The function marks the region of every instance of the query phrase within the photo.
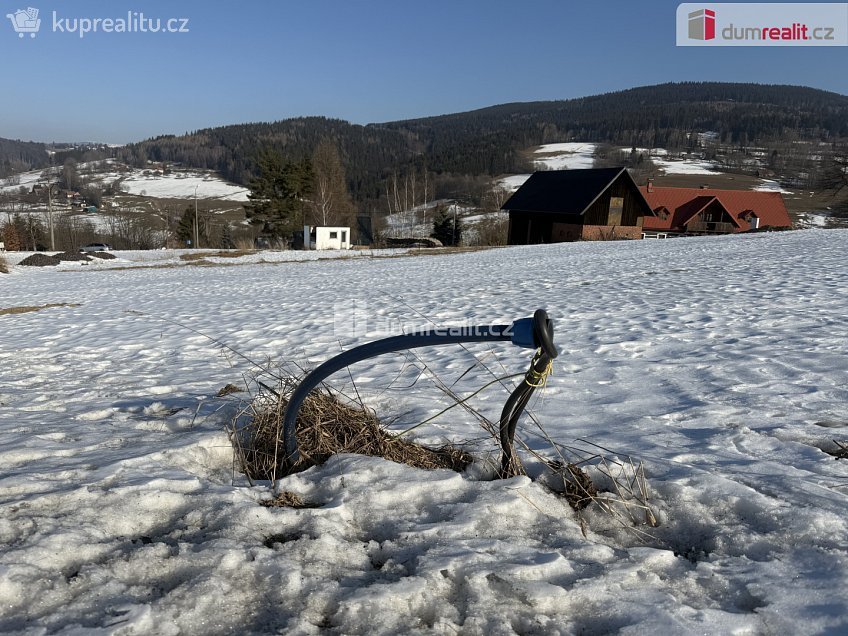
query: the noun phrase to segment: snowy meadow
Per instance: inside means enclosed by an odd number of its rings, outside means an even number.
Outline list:
[[[848,633],[848,458],[837,459],[848,435],[848,231],[810,231],[726,237],[517,247],[469,253],[293,262],[215,262],[192,266],[24,268],[0,276],[0,632],[21,634],[446,634],[817,634]],[[236,468],[227,430],[252,394],[217,395],[227,383],[249,389],[253,380],[312,366],[370,338],[416,327],[502,323],[530,315],[541,306],[554,318],[560,355],[546,384],[518,426],[519,451],[533,478],[487,479],[498,450],[470,411],[455,407],[409,433],[420,443],[462,443],[477,459],[466,472],[424,471],[373,457],[343,455],[277,483],[315,506],[302,509],[262,506],[275,494],[269,482],[250,483]],[[502,344],[435,347],[366,361],[330,378],[329,385],[346,395],[357,394],[394,431],[408,430],[450,406],[444,386],[463,398],[492,383],[468,403],[494,422],[515,380],[491,381],[524,371],[533,352]],[[650,512],[611,514],[596,503],[577,513],[544,482],[544,466],[530,453],[582,463],[612,501],[623,496],[599,472],[600,465],[643,466]],[[356,340],[338,328],[339,310],[354,307],[365,322]]]

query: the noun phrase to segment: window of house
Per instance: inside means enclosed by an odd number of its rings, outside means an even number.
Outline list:
[[[613,226],[614,225],[621,225],[624,201],[624,197],[611,197],[610,201],[608,219],[607,225]]]
[[[338,232],[330,232],[329,234],[329,238],[332,239],[337,239],[338,237]]]

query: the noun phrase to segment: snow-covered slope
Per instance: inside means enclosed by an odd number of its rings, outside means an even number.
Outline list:
[[[0,632],[34,634],[321,633],[669,633],[834,634],[848,631],[848,464],[821,451],[848,437],[848,267],[848,231],[809,231],[734,237],[519,247],[459,255],[191,268],[66,271],[18,268],[0,279],[0,307],[74,303],[0,318]],[[657,528],[638,523],[626,528],[593,505],[579,519],[563,500],[527,478],[481,482],[479,467],[464,475],[421,471],[373,458],[343,456],[280,483],[321,507],[301,510],[264,508],[257,501],[271,496],[266,483],[251,487],[232,471],[232,453],[223,428],[238,407],[232,398],[215,398],[217,390],[252,370],[247,362],[197,332],[222,341],[252,359],[315,365],[355,342],[333,331],[333,313],[353,305],[368,318],[369,335],[423,324],[421,313],[441,325],[509,321],[546,306],[556,320],[561,357],[532,411],[553,440],[585,456],[597,452],[644,461]],[[430,373],[465,396],[498,376],[524,371],[529,352],[508,345],[428,348],[412,356],[388,356],[352,367],[357,388],[369,405],[400,429],[418,423],[448,405]],[[469,413],[455,408],[415,432],[424,441],[467,440],[481,462],[495,450]],[[471,403],[495,420],[508,392],[495,384]],[[518,435],[541,454],[556,455],[537,428],[525,417]],[[330,383],[350,390],[350,376],[340,372]]]
[[[163,175],[162,171],[130,168],[112,159],[108,160],[80,163],[78,169],[85,180],[97,184],[106,185],[121,181],[121,190],[129,194],[168,199],[193,199],[196,193],[197,199],[215,199],[227,201],[244,202],[248,201],[249,190],[225,180],[215,173],[207,171],[176,169]],[[44,174],[50,171],[57,173],[59,168],[31,171],[0,180],[0,193],[18,193],[21,187],[31,190],[34,185],[47,183]]]
[[[193,199],[196,192],[198,199],[216,199],[243,202],[248,201],[249,189],[227,182],[215,174],[196,171],[179,171],[169,174],[161,175],[144,175],[142,171],[136,170],[121,181],[122,190],[130,194],[159,198],[186,199]]]
[[[594,155],[596,148],[595,144],[579,142],[565,142],[542,145],[534,151],[537,157],[534,161],[535,167],[542,169],[559,170],[593,168]]]

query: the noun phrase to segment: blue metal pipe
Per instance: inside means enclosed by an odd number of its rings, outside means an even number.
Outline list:
[[[550,358],[556,357],[557,353],[553,345],[553,326],[544,310],[537,310],[533,317],[518,320],[509,325],[498,325],[434,329],[386,338],[359,346],[338,355],[323,363],[306,376],[292,394],[286,409],[283,426],[284,445],[286,456],[285,464],[292,468],[299,459],[296,437],[296,420],[301,406],[308,394],[330,375],[354,363],[383,354],[427,346],[464,343],[508,341],[517,346],[534,349],[541,348],[548,353]]]

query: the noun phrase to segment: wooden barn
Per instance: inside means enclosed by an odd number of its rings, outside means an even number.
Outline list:
[[[653,216],[653,212],[626,168],[604,168],[535,172],[501,207],[509,213],[509,226],[508,243],[514,245],[548,243],[583,240],[641,239],[644,216]]]

